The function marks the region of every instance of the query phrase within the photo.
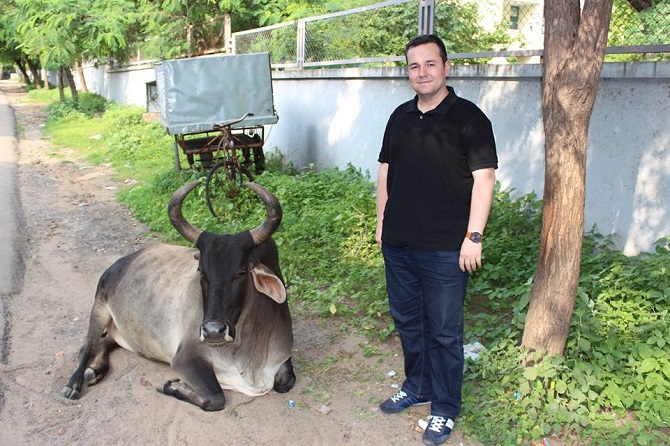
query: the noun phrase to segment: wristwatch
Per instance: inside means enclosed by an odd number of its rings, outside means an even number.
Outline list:
[[[483,237],[481,233],[477,232],[466,232],[466,237],[474,243],[481,243]]]

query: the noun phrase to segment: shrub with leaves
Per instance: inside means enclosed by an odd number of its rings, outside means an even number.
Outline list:
[[[79,98],[78,103],[75,103],[71,96],[67,96],[64,101],[60,101],[52,102],[48,105],[47,110],[50,121],[68,119],[90,118],[102,114],[109,103],[104,97],[94,93],[79,93]],[[44,97],[44,95],[39,95],[36,93],[32,95],[35,98]]]
[[[480,341],[487,349],[478,360],[466,366],[459,430],[488,445],[535,444],[556,437],[575,443],[597,445],[650,445],[670,443],[670,372],[668,311],[670,307],[670,238],[660,240],[655,252],[628,257],[615,249],[609,239],[593,231],[585,235],[580,284],[565,355],[557,358],[531,354],[520,347],[539,246],[541,223],[541,203],[534,194],[514,197],[512,191],[497,190],[485,237],[484,266],[471,277],[466,304],[466,342]],[[278,154],[256,180],[276,194],[283,207],[283,223],[274,236],[280,248],[280,260],[294,306],[315,310],[323,317],[338,317],[346,327],[356,327],[377,339],[385,339],[394,332],[386,298],[382,256],[374,241],[375,219],[374,184],[356,168],[296,171],[290,166],[282,166]],[[109,162],[125,176],[141,179],[135,187],[122,189],[120,196],[138,218],[168,241],[185,243],[169,223],[166,208],[170,195],[184,183],[204,179],[206,172],[197,170],[173,171],[172,140],[158,125],[143,123],[139,109],[111,105],[99,123],[110,128],[107,146],[90,148],[90,158]],[[257,225],[264,217],[264,208],[256,196],[246,188],[236,199],[227,201],[218,220],[207,212],[203,186],[193,191],[184,204],[184,215],[199,228],[216,232],[236,232]],[[76,119],[91,121],[82,115]]]
[[[609,239],[592,231],[585,236],[580,285],[572,320],[571,332],[564,356],[546,357],[528,352],[519,347],[524,325],[532,281],[526,279],[528,271],[522,268],[523,275],[517,280],[495,285],[503,289],[491,293],[495,298],[476,300],[480,308],[491,314],[474,315],[472,306],[468,317],[475,319],[473,337],[484,340],[489,349],[476,363],[467,364],[462,418],[467,430],[487,444],[523,444],[529,439],[538,442],[544,438],[560,437],[595,445],[625,444],[630,445],[667,444],[670,438],[667,422],[670,416],[670,358],[667,352],[670,336],[667,313],[670,306],[670,255],[667,239],[660,240],[655,252],[629,257],[614,249]],[[535,257],[536,249],[524,244],[509,243],[503,248],[516,252],[516,258]],[[533,240],[539,239],[539,227],[531,228]],[[507,265],[516,268],[526,262],[518,261]],[[498,217],[493,213],[494,226]]]

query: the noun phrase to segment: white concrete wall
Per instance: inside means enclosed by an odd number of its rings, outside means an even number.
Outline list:
[[[629,254],[650,249],[658,238],[670,235],[670,62],[653,63],[606,63],[590,124],[587,165],[586,230],[596,225],[601,234],[614,234],[619,247]],[[266,130],[266,151],[276,148],[298,167],[313,164],[320,168],[352,164],[376,178],[378,153],[387,118],[396,106],[413,97],[403,68],[369,69],[352,69],[273,72],[273,91],[279,123]],[[541,103],[541,65],[516,65],[500,66],[454,66],[449,81],[459,95],[478,104],[491,119],[496,137],[500,164],[497,175],[503,187],[524,194],[534,191],[541,197],[544,173],[544,142]],[[153,68],[142,70],[114,70],[97,79],[92,90],[123,103],[146,104],[145,83],[153,80]]]
[[[84,69],[87,86],[91,92],[97,93],[106,98],[124,104],[131,104],[146,107],[147,103],[147,98],[146,83],[155,81],[155,75],[153,64],[144,64],[108,70],[105,64],[97,67],[89,66]],[[75,80],[78,84],[78,78],[76,75]]]

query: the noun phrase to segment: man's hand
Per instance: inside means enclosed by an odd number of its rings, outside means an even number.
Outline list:
[[[382,239],[381,241],[382,233],[382,224],[383,223],[379,222],[376,227],[375,239],[378,246],[381,248],[382,244]]]
[[[460,269],[464,272],[472,273],[473,272],[482,265],[481,257],[482,251],[482,243],[475,243],[466,238],[463,242],[460,252],[459,263]]]

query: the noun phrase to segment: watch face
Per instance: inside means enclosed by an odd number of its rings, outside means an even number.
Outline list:
[[[482,239],[482,235],[480,233],[476,232],[472,232],[469,237],[472,242],[476,243],[480,243]]]

